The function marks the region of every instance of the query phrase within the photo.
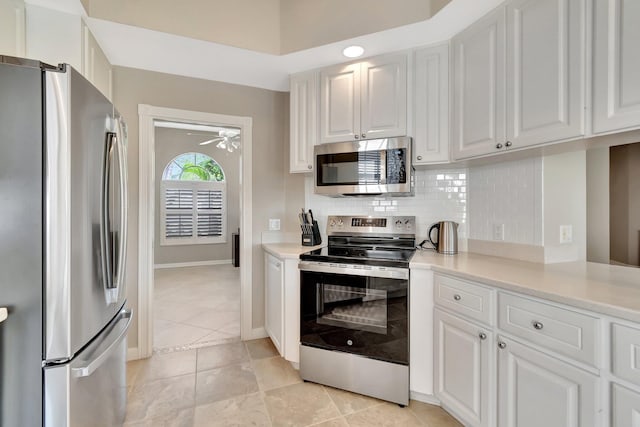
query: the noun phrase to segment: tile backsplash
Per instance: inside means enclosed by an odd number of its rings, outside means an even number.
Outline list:
[[[467,209],[468,187],[468,172],[466,168],[455,169],[423,169],[415,171],[415,197],[358,197],[334,198],[313,194],[313,177],[307,177],[305,181],[305,200],[306,206],[312,209],[315,216],[319,219],[321,231],[326,233],[326,220],[328,215],[411,215],[416,216],[417,228],[416,233],[418,239],[424,239],[431,224],[441,220],[452,220],[459,223],[459,238],[467,238]]]
[[[499,241],[494,234],[495,228],[503,225],[504,233],[504,242],[541,246],[543,241],[543,221],[542,158],[530,158],[521,160],[497,163],[483,166],[470,167],[468,173],[468,209],[469,239]]]

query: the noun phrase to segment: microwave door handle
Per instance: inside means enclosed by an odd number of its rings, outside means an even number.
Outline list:
[[[386,184],[387,180],[387,151],[383,149],[384,150],[380,150],[380,179],[379,184]]]
[[[106,138],[102,182],[101,212],[100,231],[101,229],[102,268],[105,292],[105,296],[107,303],[111,303],[113,298],[113,274],[112,253],[113,247],[111,229],[111,216],[110,212],[111,206],[111,197],[110,193],[111,189],[112,162],[114,147],[114,133],[108,132]]]

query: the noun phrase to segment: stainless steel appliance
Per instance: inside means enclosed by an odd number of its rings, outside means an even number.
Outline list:
[[[414,170],[411,164],[411,137],[401,137],[340,143],[323,144],[314,146],[315,172],[315,193],[331,196],[378,195],[383,194],[399,196],[410,196],[414,194]]]
[[[303,254],[299,265],[301,281],[300,374],[303,379],[406,405],[409,398],[409,356],[408,307],[409,261],[415,250],[415,217],[387,217],[329,216],[327,225],[328,247]]]
[[[5,318],[0,325],[0,426],[114,426],[122,424],[126,407],[125,361],[126,355],[126,334],[132,314],[125,308],[126,210],[126,127],[121,117],[110,102],[82,76],[68,65],[54,67],[35,61],[0,56],[0,263],[0,306],[7,309]]]
[[[428,235],[428,239],[437,251],[438,253],[447,254],[458,254],[458,236],[457,232],[459,224],[452,221],[442,221],[432,225],[429,230]],[[436,230],[436,240],[431,239],[433,230]]]

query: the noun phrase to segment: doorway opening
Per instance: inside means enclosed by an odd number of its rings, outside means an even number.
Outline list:
[[[194,125],[187,123],[156,120],[155,124],[155,212],[154,265],[154,309],[153,350],[157,351],[194,348],[240,340],[240,270],[232,265],[233,249],[232,230],[240,230],[239,199],[241,148],[242,134],[239,128],[222,126]]]
[[[251,324],[251,119],[247,118],[140,105],[140,153],[146,154],[140,156],[138,331],[138,358],[150,357],[153,351],[192,348],[243,339],[252,335]],[[242,261],[239,268],[232,266],[233,238],[240,231],[238,253]]]

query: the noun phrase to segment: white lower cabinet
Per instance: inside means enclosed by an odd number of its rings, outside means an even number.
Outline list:
[[[599,378],[595,375],[559,360],[550,355],[501,336],[498,339],[498,426],[503,427],[563,427],[574,426],[586,427],[600,425],[597,421],[601,408],[598,389]]]
[[[284,266],[282,261],[272,255],[265,253],[265,328],[275,346],[281,355],[283,354],[283,338],[284,334],[283,329],[284,325],[283,300],[284,274]]]
[[[611,427],[640,427],[640,393],[631,390],[615,383],[611,383]]]
[[[493,333],[487,328],[454,316],[436,308],[434,312],[435,331],[434,335],[436,346],[434,375],[435,379],[435,394],[446,408],[452,411],[468,426],[487,427],[495,425],[493,407],[495,400],[492,383],[494,377],[495,355],[493,348]]]
[[[299,363],[300,312],[300,273],[298,269],[299,258],[285,257],[281,258],[265,252],[264,264],[265,274],[265,329],[282,357],[293,364]]]

